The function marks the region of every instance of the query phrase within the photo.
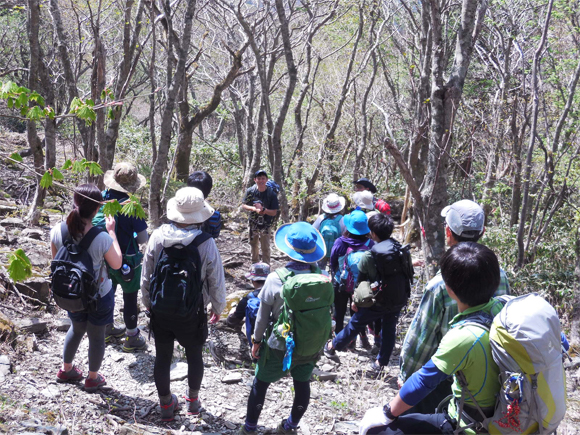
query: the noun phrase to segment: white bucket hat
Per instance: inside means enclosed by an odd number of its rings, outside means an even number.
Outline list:
[[[327,213],[334,214],[340,212],[344,207],[346,202],[345,198],[334,193],[330,193],[323,201],[322,206],[322,210]]]
[[[129,193],[134,193],[146,184],[146,180],[144,176],[139,174],[135,165],[128,162],[121,162],[116,164],[112,170],[109,170],[105,173],[103,181],[106,187],[122,192]]]
[[[362,209],[367,210],[374,210],[373,198],[373,194],[368,190],[356,192],[353,196],[353,201],[356,205]]]
[[[170,220],[178,223],[193,224],[201,223],[213,216],[214,210],[204,199],[203,193],[199,189],[192,187],[185,187],[178,190],[173,198],[170,199],[167,204],[167,216]]]

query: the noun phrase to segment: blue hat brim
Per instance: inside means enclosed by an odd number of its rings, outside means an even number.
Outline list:
[[[291,249],[286,243],[286,236],[292,224],[284,224],[277,230],[274,237],[274,241],[277,248],[279,250],[294,260],[307,263],[314,263],[324,258],[326,254],[326,246],[323,238],[319,231],[313,228],[312,229],[316,234],[316,248],[314,252],[306,254],[300,253]]]

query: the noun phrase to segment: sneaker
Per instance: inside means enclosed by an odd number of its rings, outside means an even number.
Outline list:
[[[85,391],[91,393],[93,393],[102,386],[106,385],[106,381],[104,377],[100,374],[97,374],[97,376],[95,379],[91,379],[87,377],[85,380]]]
[[[105,336],[105,342],[110,342],[113,338],[117,338],[121,337],[125,334],[126,330],[126,326],[118,326],[113,323],[106,325]]]
[[[278,426],[276,430],[276,433],[279,434],[297,434],[297,429],[285,429],[284,426],[286,422],[286,419],[284,419]]]
[[[330,340],[324,347],[324,355],[333,362],[340,363],[340,358],[336,354],[336,350],[328,346],[332,343],[331,342]]]
[[[368,371],[371,373],[378,375],[379,374],[383,371],[384,367],[385,366],[380,365],[376,359],[372,359],[369,363],[368,367]]]
[[[233,328],[241,327],[243,323],[244,319],[243,318],[241,319],[233,314],[231,314],[226,318],[226,322],[227,326],[229,326]]]
[[[193,399],[191,399],[185,395],[183,397],[186,401],[188,406],[188,410],[187,411],[188,415],[199,415],[200,412],[202,407],[199,398]]]
[[[57,374],[56,382],[61,383],[72,382],[76,382],[82,379],[83,377],[82,371],[75,366],[73,368],[66,372],[61,369]]]
[[[360,335],[362,348],[366,349],[370,349],[371,348],[371,344],[370,343],[367,335]]]
[[[242,424],[242,425],[239,430],[238,429],[237,435],[253,435],[257,434],[257,430],[250,431],[245,429],[245,424]]]
[[[147,348],[147,343],[144,337],[143,337],[139,331],[136,336],[127,336],[124,341],[122,349],[125,352],[133,352],[137,350],[143,350]]]
[[[161,420],[165,422],[169,422],[174,420],[174,415],[180,408],[177,396],[174,394],[172,394],[172,400],[170,404],[166,405],[160,405],[161,411]]]

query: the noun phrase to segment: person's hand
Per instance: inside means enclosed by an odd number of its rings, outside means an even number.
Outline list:
[[[254,343],[252,347],[251,353],[253,358],[255,359],[259,359],[259,351],[261,344],[262,343]]]
[[[358,307],[353,301],[351,304],[351,310],[354,312],[358,312]]]
[[[394,420],[388,418],[384,413],[382,405],[368,409],[359,426],[359,435],[366,435],[369,429],[382,426],[386,426]]]
[[[415,259],[414,261],[413,259],[412,265],[415,267],[423,267],[425,263],[424,260],[420,259]]]
[[[213,310],[209,321],[210,324],[214,324],[218,322],[220,318],[220,314],[216,314]]]
[[[399,389],[401,389],[404,383],[400,378],[397,378],[397,384]]]
[[[115,226],[116,222],[114,217],[112,216],[105,216],[105,222],[106,230],[109,232],[115,232]]]
[[[263,207],[261,203],[257,203],[254,205],[254,209],[255,208],[257,212],[261,212],[263,209]]]

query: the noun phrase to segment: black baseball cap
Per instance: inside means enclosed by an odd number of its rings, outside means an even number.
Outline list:
[[[260,176],[266,176],[268,179],[268,175],[266,171],[262,169],[259,170],[254,173],[254,178],[256,178]]]

